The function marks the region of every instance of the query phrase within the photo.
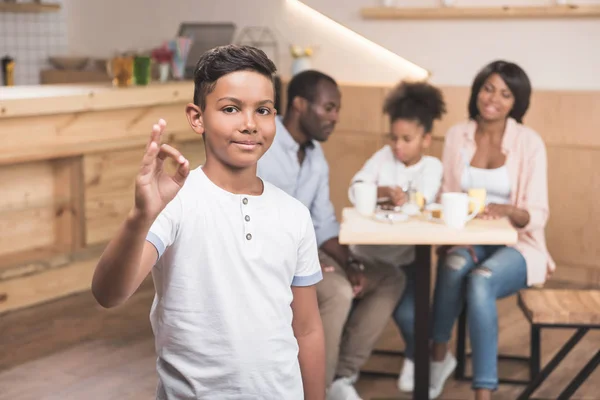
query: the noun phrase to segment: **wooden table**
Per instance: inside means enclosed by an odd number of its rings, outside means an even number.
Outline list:
[[[429,399],[429,342],[430,332],[429,323],[431,264],[431,245],[511,245],[516,243],[518,236],[517,232],[507,219],[491,220],[484,220],[476,219],[469,222],[465,228],[459,230],[448,227],[441,223],[429,221],[424,217],[416,217],[404,222],[381,222],[371,218],[362,216],[353,208],[344,208],[342,216],[342,221],[339,239],[341,244],[384,245],[416,245],[416,267],[415,288],[415,347],[415,382],[413,394],[413,399]]]

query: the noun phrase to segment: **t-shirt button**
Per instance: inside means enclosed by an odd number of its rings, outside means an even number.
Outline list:
[[[247,241],[248,240],[251,240],[252,238],[252,236],[249,232],[246,236]]]
[[[248,199],[247,198],[243,198],[242,202],[243,202],[244,205],[247,205],[248,203]]]
[[[250,220],[250,216],[248,215],[245,216],[245,221],[249,222]]]

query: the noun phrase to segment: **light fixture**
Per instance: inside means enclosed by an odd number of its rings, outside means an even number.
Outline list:
[[[415,80],[422,80],[426,79],[431,75],[429,71],[403,58],[397,54],[355,32],[341,24],[322,14],[299,0],[286,0],[287,5],[293,8],[292,15],[300,13],[308,20],[312,22],[316,20],[321,24],[352,41],[357,45],[362,46],[364,50],[367,50],[376,58],[388,66],[397,67],[401,70],[406,72],[409,77]],[[359,50],[356,54],[360,54]]]

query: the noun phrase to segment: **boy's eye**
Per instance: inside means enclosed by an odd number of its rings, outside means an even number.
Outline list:
[[[237,111],[237,108],[236,108],[232,106],[228,106],[224,108],[223,107],[222,111],[229,114]]]
[[[266,107],[262,107],[258,109],[258,113],[261,115],[269,115],[271,112],[272,111],[268,108]]]

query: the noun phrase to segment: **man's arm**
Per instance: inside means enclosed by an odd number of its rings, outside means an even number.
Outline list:
[[[292,327],[299,346],[299,362],[302,376],[304,391],[304,398],[307,400],[325,400],[325,346],[323,329],[318,307],[316,292],[316,288],[313,284],[312,286],[292,286],[293,298],[292,306],[293,316]]]
[[[320,249],[335,260],[343,269],[345,269],[349,258],[350,254],[348,247],[339,243],[339,239],[337,236],[327,240],[321,245]]]

